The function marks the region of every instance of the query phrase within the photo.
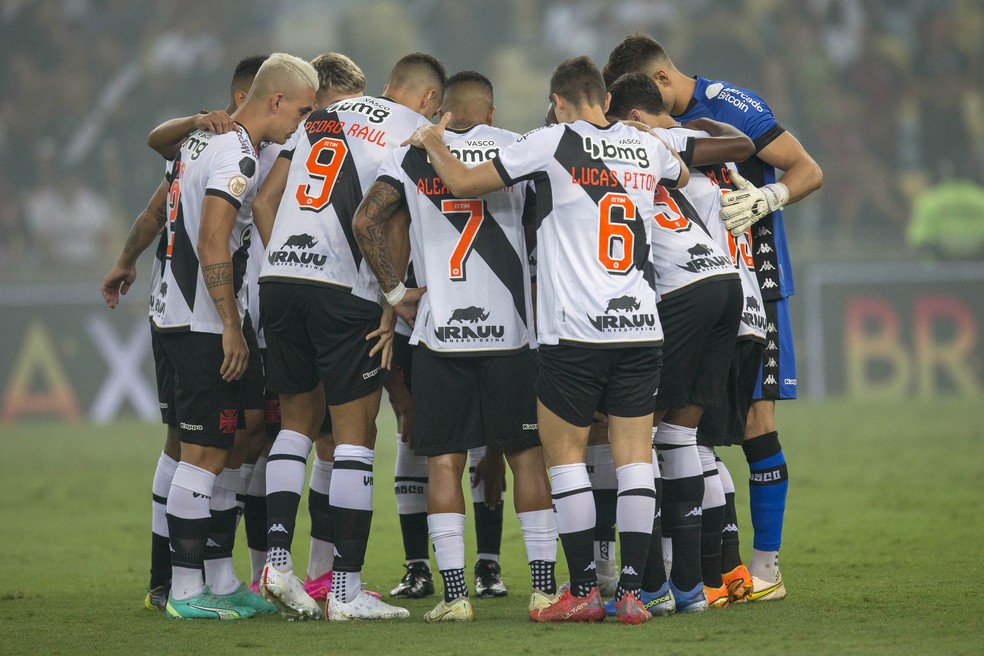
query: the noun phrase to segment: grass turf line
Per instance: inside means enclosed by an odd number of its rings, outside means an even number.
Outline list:
[[[902,403],[841,401],[779,404],[779,428],[790,465],[791,482],[782,560],[789,596],[784,602],[743,605],[699,615],[655,620],[642,627],[533,625],[526,618],[529,579],[519,526],[507,499],[502,573],[511,593],[503,600],[475,600],[476,621],[472,625],[430,626],[420,620],[439,598],[397,603],[411,609],[412,620],[368,623],[286,623],[274,615],[241,622],[171,622],[141,606],[149,562],[150,483],[163,437],[162,426],[122,422],[105,426],[36,422],[4,427],[0,436],[0,522],[4,557],[0,561],[0,652],[7,654],[126,654],[193,649],[196,653],[401,653],[426,649],[442,654],[471,654],[491,648],[500,653],[570,654],[571,648],[598,653],[689,654],[720,649],[775,653],[979,653],[984,631],[979,620],[984,603],[972,590],[982,574],[980,551],[984,530],[977,513],[984,488],[984,446],[978,401],[935,400]],[[366,586],[386,593],[402,575],[402,549],[393,493],[394,425],[389,411],[380,420],[375,476],[375,515],[365,574]],[[721,451],[738,484],[743,557],[750,556],[752,535],[747,513],[746,469],[739,449]],[[308,559],[306,499],[302,499],[294,552],[300,574]],[[236,556],[237,571],[244,579],[249,567],[242,530]],[[475,551],[469,506],[467,553],[470,573]]]

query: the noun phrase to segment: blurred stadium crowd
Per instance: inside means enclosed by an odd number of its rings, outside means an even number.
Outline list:
[[[955,178],[984,184],[984,3],[977,0],[505,0],[499,2],[447,0],[311,0],[138,3],[123,0],[0,0],[0,282],[100,277],[117,253],[128,226],[162,178],[163,164],[144,144],[150,128],[168,118],[225,107],[232,68],[242,56],[284,49],[308,57],[330,49],[348,54],[367,72],[370,92],[379,92],[387,70],[403,54],[420,49],[442,58],[450,72],[472,67],[488,75],[496,85],[497,124],[521,133],[543,122],[548,74],[563,57],[587,53],[601,66],[610,48],[626,34],[641,30],[663,42],[681,71],[726,80],[758,91],[825,170],[825,188],[795,213],[790,228],[796,252],[824,240],[824,258],[899,257],[906,246],[905,229],[918,196],[932,186]]]

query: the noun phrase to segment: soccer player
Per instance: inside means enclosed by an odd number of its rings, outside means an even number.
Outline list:
[[[314,113],[295,136],[287,178],[275,166],[265,183],[286,189],[274,221],[258,204],[253,208],[261,233],[271,235],[260,279],[264,329],[268,345],[267,383],[280,397],[282,428],[272,448],[267,466],[268,555],[261,579],[261,590],[287,613],[297,617],[316,617],[321,611],[294,574],[290,550],[304,475],[304,465],[324,416],[326,399],[330,409],[335,445],[329,499],[334,535],[333,577],[325,613],[329,620],[408,617],[408,610],[383,603],[362,590],[361,575],[372,516],[372,466],[383,365],[389,365],[392,330],[392,311],[382,311],[377,302],[352,293],[363,261],[351,229],[353,214],[386,155],[438,110],[446,77],[442,64],[429,55],[414,53],[396,62],[381,98],[365,96],[339,101]]]
[[[823,176],[820,168],[795,137],[780,125],[765,101],[752,91],[721,81],[688,77],[678,70],[660,44],[646,34],[626,37],[611,53],[605,69],[605,80],[610,83],[626,72],[644,72],[658,84],[665,104],[673,118],[685,123],[697,117],[710,117],[736,126],[755,142],[756,155],[739,165],[740,176],[756,187],[724,195],[722,216],[733,234],[740,234],[757,221],[753,256],[765,304],[768,333],[762,368],[745,428],[743,447],[750,471],[750,504],[754,534],[754,550],[749,564],[754,590],[747,596],[751,600],[782,599],[786,593],[778,562],[788,480],[787,469],[774,420],[775,400],[796,398],[796,376],[788,297],[795,293],[781,209],[820,188]],[[778,179],[776,169],[785,171]]]
[[[226,464],[246,399],[262,395],[261,368],[251,323],[244,321],[246,257],[253,231],[242,206],[255,192],[258,145],[264,141],[285,142],[312,108],[318,78],[308,63],[280,52],[271,56],[259,69],[246,99],[233,115],[241,129],[221,135],[198,130],[185,140],[174,162],[168,191],[167,252],[153,320],[155,330],[159,332],[164,358],[173,373],[175,413],[181,441],[181,457],[168,494],[167,516],[172,552],[172,587],[166,610],[170,617],[193,619],[237,619],[253,615],[253,594],[240,584],[233,571],[217,572],[221,578],[209,580],[215,591],[206,588],[201,571],[213,489],[220,490],[216,477]],[[228,584],[233,590],[218,590]],[[223,536],[231,544],[233,535]],[[235,492],[230,495],[235,509]]]
[[[152,347],[155,358],[158,388],[163,423],[168,426],[164,448],[158,462],[153,481],[151,578],[145,603],[148,608],[164,610],[170,588],[171,564],[166,515],[167,494],[180,456],[180,446],[173,405],[168,403],[172,393],[157,331],[151,330]],[[136,278],[136,260],[157,236],[161,235],[152,268],[150,290],[158,290],[167,246],[166,235],[162,234],[166,219],[167,184],[164,180],[155,192],[145,209],[134,222],[116,265],[104,278],[101,289],[104,298],[110,308],[116,308],[120,294],[125,295]],[[230,103],[225,110],[168,121],[151,132],[147,143],[168,160],[167,173],[183,141],[192,131],[200,129],[222,134],[236,128],[229,115],[243,102],[259,67],[267,56],[263,55],[244,58],[237,65],[232,79]],[[149,315],[153,316],[156,297],[151,295]]]
[[[333,467],[333,443],[331,437],[331,420],[327,410],[315,443],[316,453],[309,483],[308,507],[311,520],[310,548],[307,571],[303,585],[306,592],[315,600],[324,600],[331,586],[333,555],[333,531],[328,503],[328,495]],[[316,108],[325,107],[340,100],[363,95],[366,81],[364,73],[351,59],[340,53],[329,52],[317,56],[310,62],[317,72],[320,84],[315,101]],[[263,527],[251,540],[257,546],[251,552],[255,581],[251,588],[259,592],[259,579],[266,561],[266,478],[264,470],[262,479],[251,485],[248,502],[263,519]],[[259,206],[261,218],[274,216],[283,195],[292,152],[288,151],[283,158],[279,156],[287,147],[276,148],[276,162],[270,167],[279,169],[272,177],[280,184],[261,185],[254,202],[254,207]],[[254,246],[259,253],[255,270],[251,269],[251,308],[259,305],[259,288],[255,283],[260,273],[270,227],[261,219],[258,226],[261,237]],[[281,429],[279,395],[268,389],[268,418],[276,420],[267,424],[272,442]],[[258,335],[266,362],[265,335],[260,325]],[[267,461],[269,447],[262,460]]]
[[[618,482],[617,524],[620,538],[622,567],[616,596],[618,618],[625,623],[640,623],[651,617],[639,600],[642,573],[648,553],[655,507],[651,439],[654,398],[658,385],[662,332],[656,310],[655,274],[650,257],[650,226],[655,210],[653,196],[657,183],[673,187],[685,184],[689,176],[678,155],[655,137],[604,118],[608,99],[599,69],[585,56],[561,62],[551,77],[550,94],[559,124],[531,131],[492,160],[469,169],[451,154],[443,140],[448,113],[438,125],[418,129],[410,143],[425,149],[443,183],[457,198],[471,198],[529,179],[535,180],[537,208],[537,329],[539,345],[538,425],[551,480],[558,527],[571,575],[571,586],[551,605],[530,612],[535,621],[600,621],[606,616],[597,586],[593,553],[595,510],[585,460],[589,426],[603,395],[609,414],[611,441]],[[413,304],[417,299],[399,285],[394,289],[383,288],[391,303]]]
[[[354,228],[359,244],[380,285],[390,290],[402,282],[389,256],[385,225],[401,206],[408,207],[415,281],[427,290],[416,315],[411,338],[416,409],[415,454],[427,456],[428,486],[427,520],[444,586],[444,599],[423,617],[427,622],[469,621],[474,617],[465,579],[464,504],[461,480],[469,448],[484,445],[504,452],[515,477],[514,497],[532,572],[531,610],[551,603],[555,594],[556,528],[540,443],[537,437],[534,387],[533,321],[524,220],[534,219],[524,183],[478,198],[456,199],[440,181],[423,150],[405,147],[394,152],[383,165],[355,216]],[[451,113],[449,150],[462,161],[473,164],[488,161],[517,140],[518,135],[493,127],[493,88],[488,79],[473,71],[462,71],[447,80],[442,114]],[[490,454],[489,467],[494,471],[498,454]],[[482,296],[482,308],[472,304]]]
[[[736,268],[741,281],[742,311],[737,333],[742,357],[733,357],[722,404],[709,406],[701,415],[699,426],[704,426],[703,435],[698,429],[696,441],[704,482],[701,522],[700,563],[706,601],[712,607],[723,607],[731,601],[730,589],[722,579],[721,546],[725,515],[725,495],[712,446],[726,444],[727,426],[739,421],[744,425],[737,387],[740,365],[746,371],[757,367],[764,338],[765,321],[746,234],[732,236],[720,219],[722,187],[730,188],[735,169],[732,163],[712,163],[727,159],[741,159],[751,155],[754,147],[750,139],[738,133],[736,137],[711,137],[706,131],[684,128],[668,115],[656,83],[642,72],[622,75],[611,85],[612,101],[609,114],[639,122],[655,129],[679,151],[689,153],[690,163],[697,166],[684,192],[703,228],[723,253],[729,253],[731,265]],[[694,124],[713,130],[737,133],[737,129],[706,119],[698,119]],[[736,583],[736,593],[741,584],[732,580],[737,575],[750,582],[747,574],[729,569],[729,581]],[[719,366],[717,381],[726,378]],[[672,330],[664,325],[668,340]],[[744,337],[753,339],[746,347]],[[745,393],[749,403],[751,389]]]

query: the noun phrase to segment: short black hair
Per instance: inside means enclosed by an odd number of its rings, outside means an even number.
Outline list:
[[[415,52],[405,56],[398,60],[391,71],[389,80],[391,84],[400,84],[414,74],[424,73],[432,76],[437,87],[442,90],[447,81],[446,69],[441,61],[431,55],[421,52]]]
[[[603,71],[605,84],[610,85],[621,76],[627,73],[638,72],[645,72],[646,67],[653,61],[661,61],[670,62],[669,58],[661,44],[650,36],[639,33],[627,37],[611,52]]]
[[[558,65],[551,77],[550,84],[550,94],[556,94],[577,107],[582,107],[586,105],[597,105],[603,109],[605,102],[606,90],[601,72],[588,56],[580,56],[565,60]]]
[[[241,60],[237,65],[232,79],[231,86],[233,92],[240,86],[250,86],[260,67],[269,57],[269,55],[255,55],[249,56]]]
[[[444,85],[444,90],[446,94],[454,87],[460,85],[468,85],[477,87],[488,93],[491,98],[493,95],[493,87],[491,81],[485,76],[473,70],[465,70],[454,74],[448,78]]]
[[[634,109],[640,110],[656,115],[667,113],[658,85],[645,73],[637,72],[623,75],[607,88],[611,96],[608,115],[620,119],[626,119],[630,111]]]

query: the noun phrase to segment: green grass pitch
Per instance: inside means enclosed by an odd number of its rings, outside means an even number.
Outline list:
[[[142,607],[149,554],[150,483],[164,433],[161,426],[123,422],[105,426],[34,422],[0,429],[0,654],[400,654],[564,654],[857,653],[981,653],[984,648],[984,600],[975,591],[984,574],[984,522],[981,518],[984,474],[984,413],[976,400],[934,400],[913,402],[799,402],[780,406],[779,418],[791,479],[782,561],[789,596],[784,601],[737,606],[700,615],[663,618],[639,627],[533,625],[527,618],[528,573],[518,523],[507,501],[503,562],[508,598],[475,601],[476,621],[470,625],[430,626],[420,620],[437,598],[405,603],[412,613],[412,620],[330,625],[324,622],[288,623],[273,615],[240,622],[177,622]],[[387,410],[380,421],[373,531],[364,577],[369,588],[386,592],[402,576],[402,549],[392,489],[394,451],[392,417]],[[307,560],[307,502],[303,500],[294,551],[297,568],[302,572]],[[739,482],[747,471],[737,448],[721,453]],[[751,532],[746,510],[740,515],[744,557],[751,553]],[[249,567],[242,530],[236,568],[244,578]],[[739,509],[747,502],[747,489],[739,483]],[[474,540],[469,528],[468,555],[474,561]]]

